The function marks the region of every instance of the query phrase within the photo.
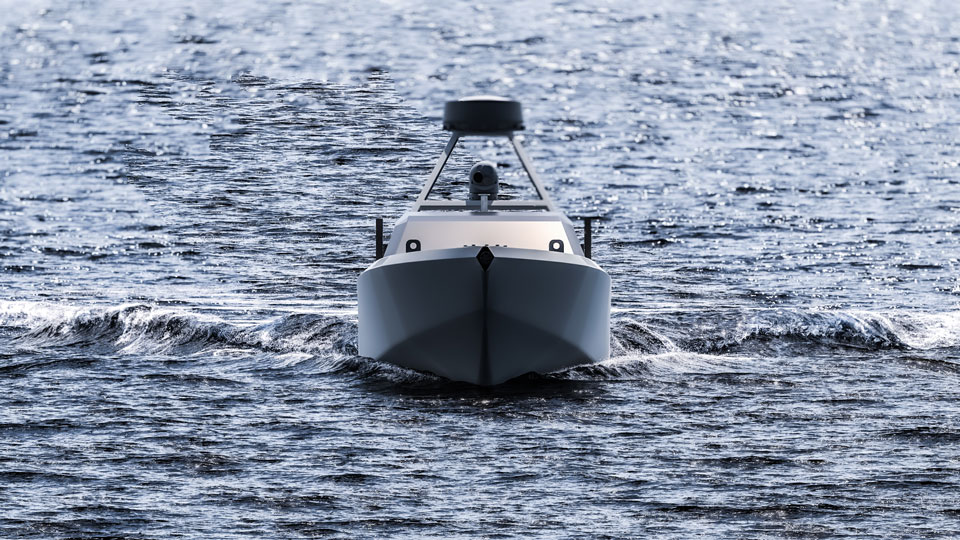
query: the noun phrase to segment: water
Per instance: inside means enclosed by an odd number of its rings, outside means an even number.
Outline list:
[[[273,3],[237,1],[228,5],[170,1],[154,8],[117,2],[0,2],[0,538],[293,538],[954,537],[960,534],[960,217],[959,144],[960,5],[950,2],[608,2],[589,8],[566,2],[452,3],[441,10],[420,2]],[[443,100],[477,93],[510,95],[525,102],[528,127],[524,140],[558,203],[572,215],[602,214],[593,252],[614,281],[613,358],[608,362],[480,390],[356,357],[356,280],[373,256],[373,218],[395,219],[407,208],[445,141],[438,121]],[[507,158],[503,148],[472,144],[446,177],[457,180],[477,157]]]

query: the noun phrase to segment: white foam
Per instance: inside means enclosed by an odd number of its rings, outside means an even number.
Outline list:
[[[932,314],[905,314],[894,318],[893,323],[902,342],[911,348],[924,350],[929,349],[956,347],[960,346],[960,312],[945,312]]]
[[[39,325],[59,321],[65,321],[76,317],[83,312],[84,308],[57,303],[21,301],[10,301],[0,300],[0,327],[21,328],[34,328]]]

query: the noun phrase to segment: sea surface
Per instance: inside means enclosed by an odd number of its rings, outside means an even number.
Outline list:
[[[384,2],[0,1],[0,538],[290,538],[958,538],[960,533],[960,5],[954,1],[650,1]],[[593,255],[613,279],[612,358],[605,363],[525,378],[485,390],[358,357],[355,283],[374,258],[374,218],[391,223],[409,207],[446,140],[439,121],[444,100],[475,94],[507,95],[523,102],[527,127],[522,137],[556,201],[571,216],[598,215]],[[520,196],[522,183],[502,144],[468,143],[445,172],[443,193],[462,197],[467,167],[480,158],[501,161],[506,196]]]

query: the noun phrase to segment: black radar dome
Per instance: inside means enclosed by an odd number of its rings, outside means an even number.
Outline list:
[[[444,130],[472,133],[486,133],[516,131],[524,129],[521,107],[519,102],[495,96],[474,96],[446,102],[444,111],[443,124]]]

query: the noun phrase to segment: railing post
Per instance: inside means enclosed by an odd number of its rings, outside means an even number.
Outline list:
[[[383,235],[383,218],[376,218],[376,249],[375,251],[377,261],[384,256]]]
[[[588,259],[592,258],[592,225],[593,217],[583,217],[584,227],[584,243],[583,247],[584,255]]]

